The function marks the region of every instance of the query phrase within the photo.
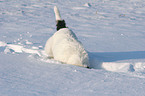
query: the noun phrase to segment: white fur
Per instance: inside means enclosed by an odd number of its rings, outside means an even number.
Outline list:
[[[57,7],[55,6],[54,5],[54,10],[56,21],[61,20],[60,12],[59,11]]]
[[[72,31],[67,28],[62,28],[64,29],[61,29],[55,33],[52,37],[50,37],[46,43],[45,47],[45,51],[49,56],[54,58],[56,60],[63,62],[63,63],[75,65],[82,66],[86,67],[89,66],[89,61],[88,54],[85,50],[80,41],[79,42],[76,36]]]

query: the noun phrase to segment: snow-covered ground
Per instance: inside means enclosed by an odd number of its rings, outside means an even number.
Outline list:
[[[0,96],[145,96],[145,26],[145,0],[75,0],[0,0]],[[56,31],[55,26],[55,18],[53,10],[53,6],[58,6],[60,10],[62,17],[66,22],[68,27],[76,34],[78,38],[83,44],[85,48],[89,52],[89,56],[92,69],[89,69],[72,65],[62,64],[58,61],[46,57],[44,50],[44,46],[48,38]]]

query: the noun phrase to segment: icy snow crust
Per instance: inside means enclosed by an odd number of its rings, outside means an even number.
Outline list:
[[[53,0],[33,0],[29,1],[23,0],[1,0],[0,3],[0,96],[145,96],[145,26],[145,0],[103,0],[99,1],[89,0],[59,0],[61,1]],[[44,46],[48,38],[52,36],[56,32],[55,27],[55,18],[53,10],[53,6],[58,6],[61,12],[61,16],[66,20],[67,25],[77,36],[84,46],[87,51],[88,49],[90,62],[92,69],[89,69],[72,65],[64,64],[51,58],[48,58],[44,51]]]

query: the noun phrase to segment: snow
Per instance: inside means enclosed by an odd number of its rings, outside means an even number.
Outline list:
[[[145,7],[145,0],[99,0],[98,1],[92,0],[48,0],[33,0],[29,1],[25,0],[0,0],[0,96],[139,96],[145,96],[145,49]],[[44,51],[44,46],[48,38],[52,36],[56,32],[55,23],[55,18],[53,10],[53,6],[58,6],[61,13],[62,19],[65,19],[67,26],[75,33],[78,38],[83,44],[85,48],[89,53],[90,62],[92,69],[89,69],[77,66],[72,65],[64,64],[51,58],[48,58]]]

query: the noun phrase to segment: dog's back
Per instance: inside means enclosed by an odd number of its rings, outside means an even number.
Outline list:
[[[89,61],[88,54],[84,48],[80,41],[79,42],[75,34],[68,28],[66,28],[65,21],[63,20],[59,20],[61,19],[60,16],[59,12],[56,6],[54,9],[55,15],[57,15],[59,16],[56,16],[57,26],[58,24],[57,29],[58,31],[49,39],[48,40],[45,46],[45,50],[47,54],[51,56],[56,60],[63,62],[63,63],[75,65],[87,67],[89,66]]]

